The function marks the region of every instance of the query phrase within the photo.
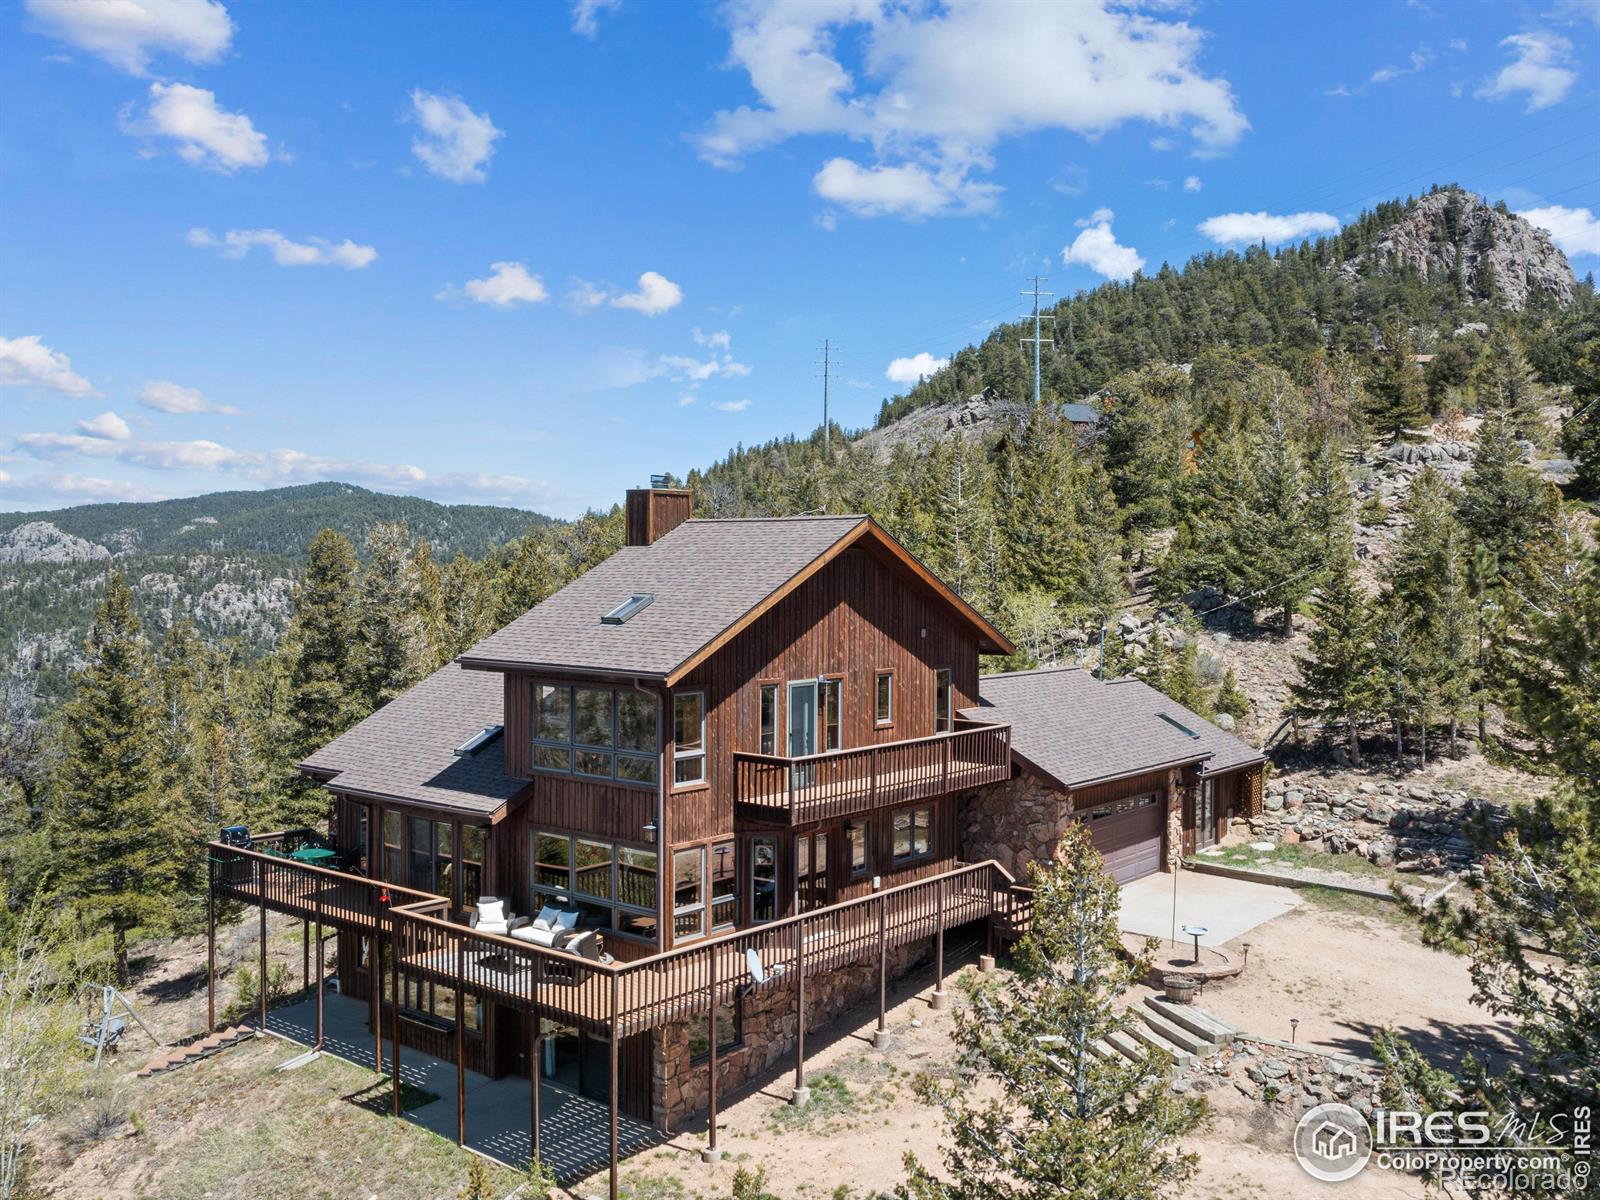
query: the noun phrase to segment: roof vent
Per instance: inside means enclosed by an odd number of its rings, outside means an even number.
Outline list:
[[[1198,740],[1201,735],[1165,713],[1157,713],[1157,717],[1173,727],[1191,739]]]
[[[460,745],[456,747],[453,753],[457,757],[468,757],[473,755],[500,735],[503,730],[503,725],[493,725],[485,727],[479,732]]]
[[[602,624],[621,625],[653,602],[655,598],[654,593],[636,593],[601,617]]]

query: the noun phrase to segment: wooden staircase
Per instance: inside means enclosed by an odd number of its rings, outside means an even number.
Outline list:
[[[1152,995],[1145,998],[1144,1007],[1137,1012],[1137,1019],[1126,1032],[1116,1032],[1091,1047],[1095,1054],[1104,1059],[1120,1057],[1137,1062],[1152,1050],[1162,1051],[1171,1059],[1174,1072],[1180,1072],[1197,1059],[1203,1059],[1234,1040],[1235,1030],[1203,1009],[1188,1005],[1177,1005]]]
[[[233,1025],[187,1044],[169,1047],[158,1057],[137,1073],[137,1078],[147,1078],[192,1064],[255,1036],[257,1031],[253,1026]]]

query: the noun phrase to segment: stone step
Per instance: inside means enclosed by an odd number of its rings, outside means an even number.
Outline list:
[[[1144,1002],[1147,1008],[1162,1017],[1219,1047],[1231,1044],[1234,1039],[1235,1029],[1203,1009],[1190,1005],[1175,1004],[1154,995],[1148,995]]]
[[[1216,1047],[1209,1040],[1178,1024],[1155,1011],[1147,1011],[1142,1014],[1145,1025],[1166,1040],[1192,1054],[1202,1056],[1211,1052]]]
[[[1195,1054],[1168,1040],[1149,1026],[1147,1022],[1141,1020],[1133,1024],[1129,1031],[1134,1037],[1146,1045],[1167,1055],[1173,1060],[1173,1065],[1177,1067],[1186,1067],[1194,1060]]]

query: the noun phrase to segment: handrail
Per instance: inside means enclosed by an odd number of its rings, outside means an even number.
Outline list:
[[[735,750],[735,758],[772,765],[808,765],[878,751],[885,751],[971,736],[983,733],[1010,729],[1009,723],[970,723],[964,728],[939,732],[923,737],[873,743],[861,746],[836,748],[804,756],[787,756]]]

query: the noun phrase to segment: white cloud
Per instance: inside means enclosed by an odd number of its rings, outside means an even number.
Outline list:
[[[44,33],[94,55],[133,75],[145,75],[152,55],[168,52],[196,64],[216,62],[229,47],[234,26],[224,6],[211,0],[28,0],[26,7],[34,25]]]
[[[934,375],[948,365],[949,359],[937,357],[927,352],[920,352],[914,356],[897,358],[891,361],[885,372],[886,378],[892,382],[904,385],[916,384],[920,379]]]
[[[579,279],[574,281],[568,295],[568,303],[573,309],[581,311],[605,305],[609,294],[603,289],[587,281]]]
[[[1600,220],[1587,208],[1569,208],[1557,205],[1519,210],[1518,214],[1536,225],[1549,231],[1553,240],[1560,249],[1569,256],[1587,255],[1594,256],[1600,255]]]
[[[1552,9],[1543,15],[1549,18],[1570,23],[1586,21],[1600,28],[1600,0],[1557,0]]]
[[[934,172],[915,164],[863,166],[840,156],[826,162],[812,181],[816,194],[862,217],[893,215],[916,219],[937,215],[974,213],[993,209],[1001,187],[967,179],[965,168]]]
[[[718,112],[698,140],[702,157],[720,166],[734,166],[746,155],[797,136],[833,133],[870,145],[875,160],[869,166],[836,157],[812,179],[817,193],[864,215],[928,216],[935,212],[980,211],[993,206],[997,186],[972,182],[971,173],[992,169],[994,148],[1004,139],[1057,128],[1095,137],[1132,120],[1190,133],[1200,153],[1218,152],[1235,144],[1249,126],[1227,82],[1198,67],[1205,34],[1187,23],[1108,3],[907,5],[890,0],[835,0],[831,3],[775,4],[738,0],[727,7],[732,62],[745,71],[758,98],[753,104]],[[859,48],[859,72],[846,66],[839,45]]]
[[[731,413],[742,412],[749,408],[752,402],[749,398],[735,401],[724,401],[715,403],[713,407],[720,411]]]
[[[1404,67],[1388,64],[1373,72],[1368,83],[1380,85],[1408,75],[1417,74],[1426,68],[1432,60],[1432,52],[1425,47],[1419,47],[1408,55],[1408,65]]]
[[[1278,215],[1261,212],[1237,212],[1217,215],[1201,222],[1197,229],[1217,244],[1239,244],[1265,241],[1273,243],[1295,239],[1314,233],[1335,233],[1341,225],[1333,215],[1322,212],[1306,212]]]
[[[446,300],[457,299],[463,294],[474,302],[508,308],[520,303],[538,303],[548,299],[548,292],[539,276],[530,275],[523,263],[506,261],[491,263],[491,274],[485,278],[468,280],[461,290],[448,286],[435,295],[437,299]]]
[[[153,82],[149,88],[149,104],[137,120],[124,113],[123,129],[132,136],[166,138],[176,143],[176,154],[192,164],[228,174],[242,167],[262,168],[270,159],[266,136],[256,129],[248,116],[220,109],[213,92],[186,84]]]
[[[161,380],[150,380],[145,383],[140,393],[140,403],[146,407],[169,414],[191,414],[212,412],[223,414],[234,414],[238,412],[237,407],[215,403],[205,398],[198,389],[185,387],[171,381]]]
[[[482,182],[487,178],[487,166],[495,151],[495,144],[503,135],[486,113],[477,113],[458,97],[438,95],[417,89],[411,93],[412,117],[423,131],[412,143],[413,153],[433,175],[457,183]]]
[[[1570,67],[1573,46],[1567,38],[1548,32],[1535,30],[1507,37],[1499,44],[1511,50],[1513,60],[1479,88],[1478,96],[1494,100],[1505,99],[1520,93],[1527,95],[1526,110],[1532,112],[1552,105],[1563,99],[1576,81],[1578,75]]]
[[[36,385],[74,397],[89,397],[99,395],[87,379],[72,370],[69,357],[46,346],[36,334],[10,339],[0,336],[0,386],[21,386]]]
[[[686,392],[679,395],[677,402],[679,407],[687,407],[693,405],[698,401],[699,397],[692,392]]]
[[[165,499],[170,494],[153,490],[136,483],[70,474],[37,475],[17,480],[0,471],[0,495],[33,503],[111,501],[144,501]]]
[[[697,345],[715,350],[728,351],[731,347],[731,334],[725,330],[720,330],[705,332],[696,327],[691,330],[691,336]]]
[[[379,256],[374,246],[358,244],[347,238],[339,242],[312,236],[305,242],[295,242],[275,229],[230,230],[219,238],[205,228],[193,228],[185,237],[189,245],[199,248],[216,248],[225,257],[235,259],[244,258],[253,247],[263,247],[270,250],[276,263],[281,266],[336,266],[348,269],[364,269]]]
[[[682,355],[660,355],[656,369],[653,374],[666,374],[676,382],[686,382],[695,385],[715,377],[744,377],[750,375],[750,367],[735,360],[728,354],[704,360]]]
[[[647,316],[657,316],[677,306],[683,300],[683,292],[680,286],[655,271],[646,271],[638,278],[638,291],[613,297],[610,302],[613,306],[635,310]]]
[[[1134,248],[1118,244],[1111,228],[1114,215],[1109,208],[1096,209],[1090,218],[1075,222],[1082,229],[1072,243],[1062,250],[1063,265],[1082,264],[1108,279],[1126,279],[1144,267],[1145,261]]]
[[[600,13],[617,10],[622,0],[574,0],[571,6],[572,14],[572,30],[580,35],[593,39],[598,34],[598,17]]]
[[[130,439],[132,434],[128,424],[114,412],[108,411],[94,417],[76,422],[77,429],[83,434],[93,437],[122,441]]]
[[[1203,182],[1198,176],[1190,175],[1185,177],[1182,186],[1184,191],[1190,193],[1197,193],[1201,191],[1203,187]]]

